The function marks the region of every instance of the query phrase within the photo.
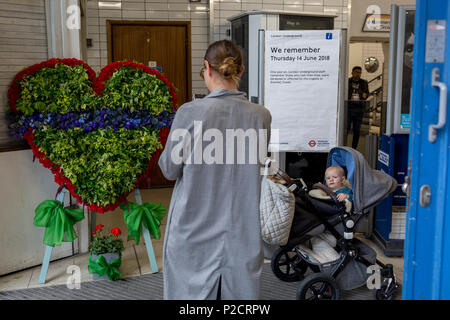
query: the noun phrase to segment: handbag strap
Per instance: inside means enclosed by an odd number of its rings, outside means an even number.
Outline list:
[[[279,167],[275,170],[277,170],[275,174],[276,174],[286,181],[287,185],[288,188],[292,191],[294,191],[295,190],[297,186],[289,175],[284,171],[280,168]],[[269,158],[266,158],[265,164],[264,177],[266,180],[268,173],[270,165],[271,167],[271,162],[273,162],[273,160]]]
[[[269,175],[269,170],[270,164],[272,160],[270,158],[266,158],[265,162],[265,166],[264,170],[263,179],[267,179],[268,173]]]
[[[277,171],[276,175],[277,174],[286,181],[289,186],[293,184],[293,183],[292,179],[288,176],[286,172],[285,172],[280,168],[279,167]]]

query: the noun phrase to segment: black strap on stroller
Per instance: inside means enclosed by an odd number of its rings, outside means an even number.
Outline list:
[[[338,214],[333,218],[319,212],[313,211],[311,212],[326,228],[338,240],[337,244],[344,253],[336,264],[326,273],[315,270],[315,274],[310,275],[302,281],[297,293],[297,299],[304,299],[304,293],[308,291],[310,286],[314,286],[314,283],[318,282],[325,283],[322,287],[326,285],[333,285],[339,291],[336,280],[339,274],[342,276],[346,266],[350,264],[354,260],[368,267],[373,265],[373,261],[368,261],[360,252],[359,244],[361,241],[357,239],[353,239],[353,231],[363,215],[353,211],[347,212],[344,204],[337,200],[336,194],[329,188],[321,183],[317,183],[312,186],[313,189],[320,189],[331,198],[330,202],[334,202],[338,209]],[[303,259],[299,259],[299,255],[292,256],[293,252],[301,253],[290,245],[280,248],[275,252],[271,262],[273,271],[277,277],[284,281],[297,281],[303,279],[303,275],[306,271],[308,266]],[[382,264],[378,259],[374,258],[374,262],[381,267],[381,275],[384,279],[380,288],[375,291],[375,295],[376,299],[392,299],[394,293],[399,286],[395,278],[392,264]],[[287,186],[297,194],[302,193],[307,194],[308,190],[306,184],[300,179],[293,179],[285,172],[281,168],[277,168],[274,172],[278,176],[286,181]],[[344,228],[344,237],[333,226],[342,221]],[[299,181],[303,185],[299,188]],[[283,267],[287,268],[282,270]],[[354,268],[349,271],[355,270]]]

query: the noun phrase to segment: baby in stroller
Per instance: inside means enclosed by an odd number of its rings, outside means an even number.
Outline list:
[[[325,180],[328,187],[336,194],[337,200],[342,202],[347,199],[349,202],[353,201],[353,193],[351,189],[347,186],[345,186],[346,178],[345,170],[339,166],[331,166],[326,169],[325,174]]]
[[[287,183],[288,187],[294,183],[298,186],[295,190],[295,212],[287,243],[275,251],[271,260],[272,270],[277,277],[284,281],[300,281],[297,293],[297,299],[319,300],[324,299],[340,299],[341,290],[350,290],[365,285],[370,274],[366,272],[370,266],[378,265],[381,269],[380,274],[383,280],[375,292],[375,299],[391,299],[399,286],[395,279],[392,265],[385,265],[376,259],[376,252],[369,246],[354,237],[354,231],[358,223],[371,207],[375,206],[396,189],[397,184],[393,178],[383,172],[371,168],[361,153],[351,148],[345,147],[338,147],[331,149],[328,158],[328,167],[338,166],[347,170],[347,179],[353,191],[353,204],[346,199],[340,202],[333,190],[338,190],[335,185],[332,189],[320,183],[313,184],[311,191],[301,179],[292,179],[282,170],[278,168],[278,173]]]

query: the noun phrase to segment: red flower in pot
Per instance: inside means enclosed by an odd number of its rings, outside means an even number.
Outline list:
[[[98,224],[93,231],[93,234],[95,234],[98,232],[96,231],[101,231],[103,229],[104,225],[100,224]]]
[[[120,278],[121,274],[119,270],[121,263],[121,256],[124,249],[123,241],[120,237],[121,233],[122,233],[120,229],[116,227],[111,229],[110,233],[106,234],[103,232],[104,225],[98,224],[93,231],[93,235],[92,240],[89,244],[89,250],[91,254],[89,258],[88,270],[92,274],[94,280],[107,278],[111,280],[116,280]]]
[[[112,228],[110,231],[110,233],[114,235],[114,236],[118,236],[121,235],[122,232],[121,231],[119,228],[115,227],[116,228]]]

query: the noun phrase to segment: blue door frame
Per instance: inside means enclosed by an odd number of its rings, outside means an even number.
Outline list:
[[[415,35],[412,92],[412,125],[410,133],[408,160],[411,180],[409,190],[404,256],[403,299],[450,299],[450,206],[450,175],[448,171],[448,165],[450,157],[449,132],[450,133],[449,112],[445,115],[446,124],[436,131],[435,142],[430,132],[430,125],[438,123],[438,118],[440,101],[446,111],[449,103],[443,103],[448,96],[443,85],[439,88],[432,78],[433,69],[438,68],[440,74],[439,81],[449,86],[450,66],[450,41],[449,28],[450,5],[448,0],[417,0],[416,7]],[[429,203],[427,205],[427,185],[430,191]]]

